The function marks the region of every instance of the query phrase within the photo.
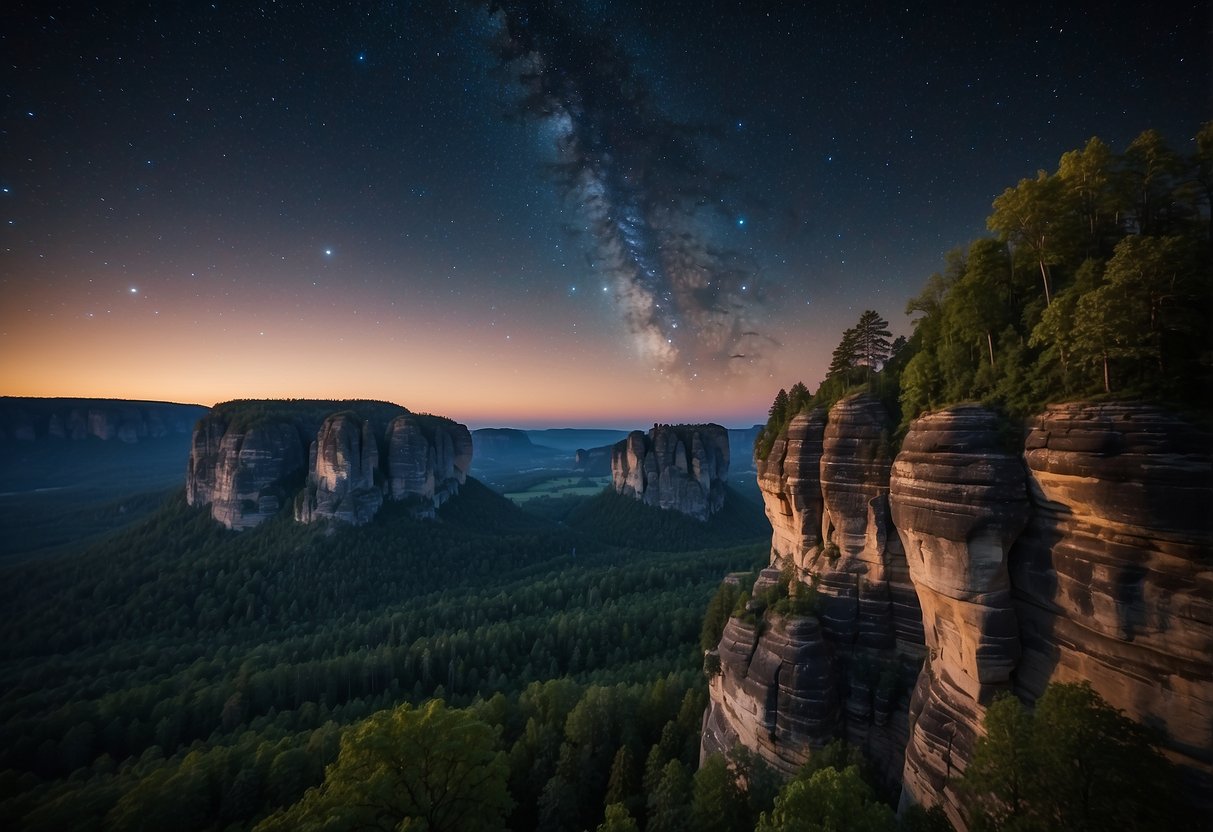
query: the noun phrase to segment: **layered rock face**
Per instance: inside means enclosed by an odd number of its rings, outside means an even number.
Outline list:
[[[296,520],[307,522],[326,517],[353,524],[368,523],[383,503],[383,491],[379,477],[379,448],[370,423],[358,420],[354,414],[340,413],[327,417],[309,451],[309,471],[307,487],[296,508]]]
[[[611,466],[613,486],[616,492],[637,499],[650,506],[678,511],[703,521],[723,507],[729,464],[728,432],[718,424],[692,426],[655,425],[648,433],[634,431],[612,447]]]
[[[952,779],[962,773],[970,758],[987,706],[995,692],[1008,689],[1021,652],[1007,564],[1011,547],[1027,522],[1030,511],[1022,461],[1001,447],[995,415],[980,406],[960,406],[919,418],[911,426],[892,468],[890,501],[893,520],[906,552],[909,569],[921,605],[928,659],[919,676],[911,708],[912,733],[906,752],[903,785],[905,799],[931,805],[939,800],[955,826],[964,828]]]
[[[1108,703],[1161,732],[1163,748],[1187,772],[1190,795],[1213,795],[1213,464],[1213,439],[1154,406],[1138,404],[1073,404],[1053,406],[1031,423],[1022,451],[1006,447],[993,413],[965,404],[914,421],[892,466],[887,501],[882,493],[879,413],[859,396],[837,404],[821,428],[819,414],[799,415],[759,465],[760,484],[773,526],[772,564],[794,563],[802,580],[817,581],[821,598],[818,616],[825,652],[809,648],[811,627],[802,629],[801,659],[788,658],[787,627],[768,649],[762,640],[777,629],[775,616],[751,625],[732,621],[717,651],[721,672],[710,683],[711,701],[705,720],[705,753],[740,741],[785,771],[829,736],[843,736],[886,765],[898,735],[904,744],[903,801],[942,805],[956,828],[967,828],[954,783],[970,761],[988,703],[998,691],[1010,690],[1031,703],[1052,682],[1088,681]],[[909,704],[905,732],[863,728],[864,681],[856,666],[887,656],[911,660],[918,644],[929,651]],[[801,698],[775,695],[790,667],[801,660],[817,687]],[[894,696],[887,723],[894,726],[905,705]],[[810,475],[821,435],[819,477]],[[779,720],[782,707],[804,719]],[[821,686],[833,683],[834,699],[821,694]]]
[[[812,749],[824,746],[835,737],[840,717],[837,672],[830,647],[826,642],[819,622],[813,617],[788,617],[771,614],[764,621],[736,618],[729,619],[716,652],[721,670],[709,677],[710,706],[704,718],[700,755],[727,752],[739,743],[752,750],[784,775],[791,776],[807,761]]]
[[[464,484],[472,463],[473,452],[471,435],[466,426],[447,420],[430,419],[430,424],[418,417],[407,414],[395,418],[387,429],[387,484],[389,497],[395,500],[418,498],[431,504],[429,513],[458,492],[459,486]]]
[[[1020,624],[1022,655],[1014,677],[1016,691],[1030,701],[1041,695],[1047,683],[1086,680],[1113,706],[1161,732],[1164,750],[1185,769],[1195,794],[1213,795],[1213,439],[1157,407],[1141,404],[1070,404],[1053,406],[1031,423],[1024,450],[1035,515],[1013,552],[1010,566],[1015,610]]]
[[[9,439],[24,441],[51,439],[83,440],[87,439],[116,440],[129,444],[178,435],[188,435],[194,422],[206,413],[206,408],[196,405],[97,399],[51,399],[0,397],[0,440]]]
[[[193,437],[187,479],[187,501],[192,505],[210,505],[213,517],[231,529],[252,528],[267,519],[293,498],[296,519],[302,523],[328,519],[355,524],[368,523],[386,499],[411,501],[416,515],[429,516],[465,482],[472,458],[472,439],[467,427],[443,418],[411,414],[385,403],[367,403],[366,415],[356,410],[328,414],[316,425],[316,403],[307,403],[294,413],[289,403],[273,412],[286,414],[281,418],[253,419],[250,427],[220,408],[198,422]]]
[[[818,409],[808,413],[801,413],[793,418],[786,432],[778,437],[766,459],[754,458],[758,484],[762,495],[766,514],[772,526],[772,556],[781,559],[792,559],[800,569],[807,568],[806,558],[820,551],[824,506],[820,483],[820,467],[826,415],[824,410]]]
[[[782,628],[796,645],[812,666],[795,670],[816,684],[813,695],[755,698],[762,688],[777,688],[789,670],[764,658],[777,650],[760,650],[761,637],[750,652],[720,645],[721,675],[712,679],[710,706],[705,722],[717,739],[705,738],[704,751],[722,750],[733,737],[788,774],[807,758],[808,751],[840,737],[864,749],[891,782],[899,778],[908,731],[909,694],[923,655],[921,618],[901,545],[890,523],[887,498],[890,461],[887,442],[892,426],[880,402],[861,393],[838,402],[828,414],[818,410],[796,416],[765,458],[755,460],[766,512],[773,528],[771,559],[775,574],[791,565],[799,582],[817,587],[819,611],[811,627]],[[754,724],[755,714],[762,714],[762,725]]]
[[[228,528],[239,530],[255,527],[278,512],[288,502],[291,482],[303,473],[306,461],[303,442],[296,427],[291,423],[274,422],[258,425],[247,430],[229,429],[229,421],[223,416],[209,416],[199,421],[192,438],[186,483],[187,501],[190,505],[210,505],[212,517]]]

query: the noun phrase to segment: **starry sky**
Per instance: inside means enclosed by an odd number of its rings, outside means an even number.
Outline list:
[[[116,397],[210,403],[240,397],[379,398],[478,425],[640,427],[655,422],[714,421],[733,426],[761,421],[776,390],[800,380],[815,388],[843,331],[871,307],[908,335],[904,307],[952,248],[982,235],[993,197],[1096,135],[1119,151],[1146,127],[1158,128],[1181,153],[1210,112],[1210,2],[829,3],[741,2],[283,2],[10,2],[0,14],[0,395]]]

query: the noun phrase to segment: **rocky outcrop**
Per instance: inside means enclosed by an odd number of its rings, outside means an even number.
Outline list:
[[[174,436],[188,436],[196,420],[208,411],[202,406],[167,403],[117,400],[0,397],[0,440],[36,441],[45,439],[78,441],[87,439],[116,440],[129,444]]]
[[[237,402],[219,406],[195,427],[187,477],[187,501],[192,505],[210,505],[213,517],[232,529],[255,527],[292,501],[298,522],[331,520],[361,525],[371,520],[386,499],[411,502],[415,514],[429,516],[464,483],[472,461],[472,440],[467,428],[448,419],[409,413],[399,406],[378,402]]]
[[[773,527],[772,564],[794,567],[800,580],[817,583],[824,654],[806,649],[802,659],[770,659],[780,651],[759,647],[775,616],[733,623],[709,663],[720,662],[705,720],[704,752],[742,742],[785,771],[830,733],[827,711],[808,709],[803,731],[780,731],[779,707],[800,708],[795,699],[773,695],[793,662],[804,660],[809,678],[833,681],[839,707],[833,734],[857,743],[885,767],[899,735],[904,746],[903,801],[942,805],[955,826],[966,828],[954,783],[970,761],[988,703],[999,691],[1012,691],[1030,703],[1052,682],[1087,681],[1108,703],[1160,731],[1164,749],[1186,771],[1192,795],[1213,795],[1213,526],[1213,438],[1155,407],[1139,404],[1073,404],[1052,406],[1032,422],[1021,450],[1008,440],[994,413],[973,405],[956,406],[915,420],[902,444],[884,492],[881,415],[863,396],[840,401],[821,427],[819,413],[798,416],[758,464],[760,486]],[[904,667],[923,647],[928,653],[907,706],[880,681],[870,698],[872,675],[855,669],[893,657]],[[814,483],[811,462],[820,452],[820,468]],[[865,721],[864,702],[874,703],[873,718]]]
[[[611,460],[612,482],[616,492],[658,508],[678,511],[703,521],[723,507],[729,464],[728,432],[718,424],[702,425],[656,425],[646,434],[636,430],[613,446]]]
[[[922,611],[928,659],[920,673],[911,708],[912,729],[905,760],[903,788],[906,799],[930,805],[940,801],[955,826],[962,824],[954,780],[967,766],[987,706],[995,692],[1009,689],[1021,651],[1007,565],[1010,548],[1028,521],[1030,511],[1022,461],[1002,447],[996,415],[980,406],[961,406],[919,418],[912,424],[893,466],[890,497],[892,516],[903,545]]]
[[[765,510],[772,527],[772,557],[781,560],[792,559],[799,568],[806,569],[807,559],[820,553],[824,505],[820,482],[820,469],[826,414],[823,409],[794,416],[785,432],[776,438],[767,458],[755,458],[758,485],[762,495]]]
[[[572,467],[588,476],[607,476],[611,474],[611,463],[613,446],[608,445],[588,449],[582,448],[575,450]]]
[[[466,426],[447,420],[440,420],[435,417],[423,418],[408,414],[399,416],[389,425],[387,435],[387,475],[388,495],[395,500],[417,498],[430,504],[430,513],[448,498],[458,493],[459,486],[465,483],[472,461],[472,438]]]
[[[733,617],[727,622],[719,647],[711,655],[718,663],[720,669],[709,676],[710,707],[705,715],[701,747],[701,756],[727,752],[739,743],[751,749],[784,775],[790,776],[806,762],[812,750],[824,746],[835,738],[840,717],[837,674],[831,651],[816,617],[771,615],[760,621],[751,617]]]
[[[233,427],[226,416],[220,414],[206,417],[199,421],[192,439],[187,473],[186,494],[189,505],[210,505],[212,517],[230,529],[240,530],[254,527],[273,516],[289,501],[305,468],[306,459],[303,442],[295,425],[285,422],[267,422],[246,428]]]
[[[383,490],[379,474],[379,448],[371,422],[359,420],[354,413],[340,413],[327,417],[310,449],[307,486],[296,506],[296,520],[307,523],[324,517],[358,525],[369,522],[383,503]]]
[[[776,571],[790,568],[801,585],[816,587],[818,642],[804,654],[815,666],[797,670],[816,680],[828,680],[829,693],[808,697],[745,701],[764,685],[777,687],[782,665],[763,660],[757,648],[730,677],[723,646],[720,653],[721,679],[713,684],[707,720],[721,738],[733,736],[783,771],[813,749],[840,737],[864,749],[891,783],[899,779],[908,732],[909,693],[924,654],[920,615],[901,544],[892,527],[888,512],[889,441],[892,425],[878,399],[861,393],[838,402],[827,414],[820,410],[797,415],[775,440],[767,456],[754,459],[765,508],[773,528],[771,562]],[[752,716],[761,712],[772,726],[785,725],[759,743]],[[837,718],[822,720],[820,702],[835,702]],[[746,686],[731,684],[730,678],[746,678]],[[779,707],[792,709],[780,717]]]
[[[1034,516],[1011,556],[1010,570],[1015,608],[1020,627],[1022,656],[1014,674],[1015,691],[1030,701],[1040,696],[1048,682],[1087,680],[1110,704],[1160,732],[1165,751],[1186,770],[1194,794],[1213,795],[1213,469],[1213,438],[1151,404],[1105,404],[1052,405],[1030,424],[1024,452]]]

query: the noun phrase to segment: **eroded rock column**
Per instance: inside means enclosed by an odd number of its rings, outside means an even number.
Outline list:
[[[1007,559],[1013,543],[1026,524],[1030,513],[1023,465],[1017,456],[1002,448],[995,414],[976,405],[962,405],[921,417],[912,424],[892,468],[890,506],[922,611],[928,657],[920,674],[910,711],[912,728],[905,758],[902,799],[929,806],[940,801],[955,826],[964,828],[953,780],[968,764],[987,704],[998,690],[1009,690],[1020,653],[1018,627],[1012,601]]]

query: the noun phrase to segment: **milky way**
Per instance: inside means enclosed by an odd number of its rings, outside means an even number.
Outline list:
[[[565,196],[579,207],[594,267],[609,279],[626,325],[640,351],[658,372],[682,381],[704,381],[761,363],[777,343],[759,333],[753,320],[762,305],[754,274],[730,252],[713,243],[713,226],[728,220],[722,215],[729,178],[704,161],[703,144],[712,139],[712,126],[684,124],[663,114],[624,52],[610,38],[548,4],[506,3],[492,9],[501,29],[496,40],[498,55],[520,89],[519,112],[544,124],[553,140],[556,159],[551,171]]]

